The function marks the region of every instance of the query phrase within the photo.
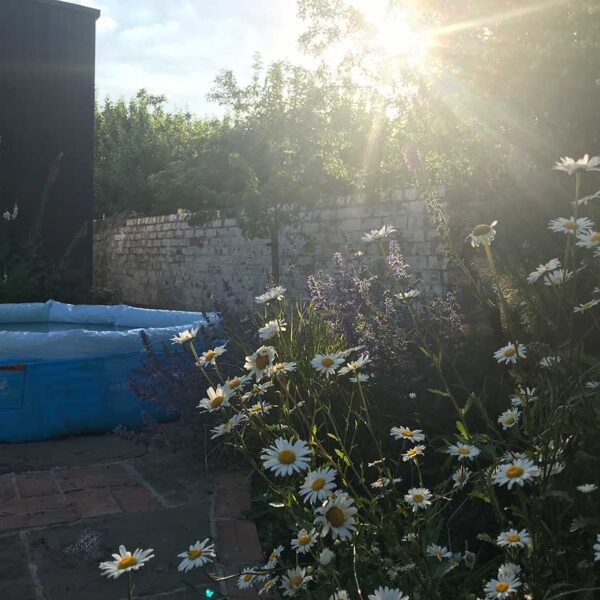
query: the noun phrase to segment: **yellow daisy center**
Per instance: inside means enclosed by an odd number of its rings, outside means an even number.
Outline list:
[[[492,229],[489,225],[483,224],[481,224],[476,226],[473,230],[471,235],[474,237],[477,237],[489,234]]]
[[[584,310],[588,310],[588,309],[592,308],[594,302],[590,301],[589,302],[581,304],[581,308]]]
[[[339,528],[344,524],[345,520],[345,516],[343,510],[336,506],[334,506],[327,510],[325,515],[330,524],[334,527]]]
[[[249,411],[252,413],[258,413],[262,411],[262,406],[259,402],[259,404],[256,404],[251,407],[250,407]]]
[[[229,381],[228,385],[230,389],[236,389],[241,384],[241,380],[238,378],[237,378]]]
[[[324,357],[321,362],[322,366],[328,368],[332,366],[333,366],[335,361],[330,357]]]
[[[211,409],[212,408],[216,408],[218,407],[224,402],[225,398],[223,394],[221,394],[213,397],[213,398],[210,402]]]
[[[591,236],[591,240],[595,242],[600,242],[600,232],[593,232]]]
[[[270,555],[269,557],[269,561],[272,561],[278,558],[278,553],[275,551],[273,551]]]
[[[210,361],[214,359],[217,355],[216,351],[210,350],[205,353],[205,359],[206,361]]]
[[[308,544],[312,539],[311,535],[305,534],[301,536],[300,536],[298,540],[299,544],[302,546],[304,546]]]
[[[288,448],[280,451],[278,455],[278,459],[280,463],[287,465],[293,463],[296,459],[296,455],[293,450]]]
[[[133,556],[129,554],[124,557],[123,557],[119,560],[118,567],[119,570],[123,570],[137,565],[138,564],[138,560]]]
[[[252,581],[253,577],[253,574],[249,573],[245,573],[244,575],[243,573],[243,580],[244,582],[248,582]]]
[[[424,498],[425,497],[421,494],[418,493],[413,495],[413,500],[415,503],[419,503],[423,502]]]
[[[504,419],[505,424],[513,424],[515,423],[515,419],[513,415],[508,415],[510,416],[506,416]]]
[[[188,552],[188,559],[190,560],[194,560],[198,558],[203,555],[203,550],[199,548],[194,548]]]
[[[506,536],[507,541],[511,543],[516,543],[521,541],[521,538],[519,534],[515,533],[514,533]]]
[[[279,363],[275,365],[274,365],[273,369],[276,370],[284,370],[286,368],[284,364],[283,363]]]
[[[413,438],[413,433],[410,429],[406,428],[401,430],[401,434],[405,437]]]
[[[508,468],[507,468],[505,473],[506,477],[510,478],[511,479],[519,477],[524,474],[524,469],[521,467],[517,465],[513,465]]]
[[[563,224],[564,228],[569,229],[571,230],[576,229],[577,225],[576,222],[572,221],[568,221]]]
[[[516,348],[511,346],[511,347],[508,348],[504,350],[504,356],[509,357],[511,357],[515,355],[516,353]]]
[[[269,364],[269,360],[267,356],[266,356],[261,355],[257,356],[255,360],[255,364],[257,369],[262,370],[266,369]]]
[[[470,449],[466,447],[459,447],[458,450],[458,454],[463,455],[469,455],[470,453]]]
[[[496,588],[495,588],[498,593],[506,592],[509,588],[510,587],[508,583],[504,581],[501,581],[497,583]]]
[[[290,580],[290,584],[294,587],[299,587],[302,585],[303,581],[303,577],[300,575],[293,575]]]
[[[326,482],[324,478],[320,477],[314,480],[311,484],[311,489],[314,491],[318,491],[323,489],[324,487]]]

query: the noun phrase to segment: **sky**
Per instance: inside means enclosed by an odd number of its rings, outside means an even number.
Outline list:
[[[111,97],[131,97],[142,87],[154,94],[166,94],[171,108],[185,109],[200,115],[221,114],[221,108],[206,100],[206,95],[212,88],[215,76],[223,69],[231,69],[242,83],[248,82],[255,53],[260,53],[265,63],[286,58],[295,62],[301,62],[302,56],[297,47],[297,39],[302,30],[302,24],[296,15],[296,0],[71,0],[71,2],[100,9],[103,13],[97,24],[96,82],[98,98]]]

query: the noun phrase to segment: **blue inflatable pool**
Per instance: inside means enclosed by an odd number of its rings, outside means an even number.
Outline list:
[[[49,301],[45,303],[19,304],[0,304],[0,442],[18,442],[48,439],[83,433],[107,431],[119,426],[134,427],[141,425],[147,406],[131,392],[128,385],[132,370],[139,366],[142,349],[139,331],[144,330],[155,345],[169,340],[179,332],[218,319],[218,314],[141,309],[123,305],[112,306],[73,305]]]

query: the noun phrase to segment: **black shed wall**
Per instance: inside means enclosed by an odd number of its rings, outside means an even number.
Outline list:
[[[22,217],[17,226],[27,228],[39,214],[42,191],[51,166],[58,155],[64,154],[58,176],[50,194],[43,224],[43,230],[48,252],[57,259],[61,258],[78,233],[84,233],[73,250],[69,279],[80,291],[90,289],[92,273],[92,223],[93,205],[95,24],[100,12],[54,0],[0,0],[0,172],[1,194],[4,204],[17,201]]]

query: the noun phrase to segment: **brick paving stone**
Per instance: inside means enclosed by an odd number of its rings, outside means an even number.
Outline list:
[[[251,496],[250,485],[245,483],[246,475],[242,473],[227,473],[221,477],[214,491],[214,513],[215,519],[232,518],[238,518],[251,509]]]
[[[259,541],[256,525],[252,521],[237,519],[228,519],[226,520],[219,520],[215,522],[217,545],[217,554],[221,563],[229,565],[243,566],[255,562],[259,562],[264,559]]]
[[[37,496],[54,495],[60,492],[50,471],[33,472],[17,474],[15,476],[16,485],[22,498]]]
[[[17,535],[2,537],[0,545],[0,597],[3,600],[31,600],[36,597],[30,576],[28,565],[28,559],[24,547]]]
[[[13,474],[5,474],[0,476],[0,502],[9,502],[17,498],[15,486],[13,480]]]
[[[0,505],[0,516],[19,514],[34,514],[64,508],[70,504],[68,500],[62,493],[48,496],[40,496],[14,500]]]
[[[122,512],[108,490],[104,489],[90,489],[86,490],[80,490],[68,493],[67,496],[71,502],[79,518],[89,518],[118,513]]]
[[[58,524],[71,522],[77,519],[77,515],[72,506],[67,506],[62,508],[51,509],[46,511],[34,513],[20,513],[0,516],[0,532],[13,531]]]
[[[160,507],[153,495],[149,491],[148,489],[142,486],[127,486],[129,487],[115,488],[111,489],[111,493],[117,501],[123,512],[133,512],[150,510],[154,510]]]
[[[111,464],[86,467],[59,469],[54,471],[55,478],[64,492],[68,492],[83,489],[102,488],[127,485],[136,483],[132,477],[122,465],[118,464]]]

